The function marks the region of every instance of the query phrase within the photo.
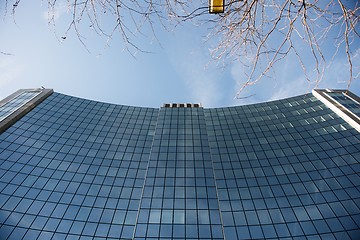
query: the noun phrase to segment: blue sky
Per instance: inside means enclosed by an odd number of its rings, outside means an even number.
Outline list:
[[[154,39],[139,36],[136,40],[143,49],[151,51],[151,53],[137,53],[135,58],[123,50],[124,46],[119,36],[115,36],[107,47],[107,39],[101,38],[88,29],[82,30],[90,54],[77,38],[73,32],[63,42],[60,38],[66,23],[66,11],[60,11],[57,19],[56,36],[48,24],[46,6],[28,1],[22,1],[19,5],[13,22],[13,18],[10,14],[0,20],[0,51],[9,53],[13,55],[0,55],[0,98],[2,99],[20,88],[31,88],[43,86],[68,95],[106,102],[138,106],[158,107],[167,102],[187,102],[194,103],[201,102],[204,107],[214,107],[240,105],[284,98],[306,93],[311,91],[304,78],[299,65],[293,56],[275,67],[275,76],[271,79],[264,78],[257,84],[245,90],[242,96],[253,96],[242,100],[234,99],[235,94],[246,79],[243,66],[238,62],[231,62],[224,67],[219,67],[216,62],[211,61],[210,50],[210,43],[205,41],[205,37],[208,33],[208,29],[203,26],[195,26],[190,23],[186,23],[169,31],[158,29],[157,36],[160,44]],[[325,72],[324,78],[319,87],[324,88],[347,88],[346,56],[339,54]],[[359,79],[355,79],[349,89],[360,96],[360,86]],[[360,67],[360,46],[355,46],[354,66]],[[2,15],[4,9],[0,9]]]

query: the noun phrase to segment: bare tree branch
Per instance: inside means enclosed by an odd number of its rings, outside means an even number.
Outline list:
[[[205,25],[210,31],[207,38],[217,41],[217,45],[210,51],[214,60],[225,64],[234,61],[241,61],[245,69],[246,81],[237,93],[237,99],[244,88],[255,84],[265,77],[270,76],[276,64],[286,59],[291,55],[295,56],[307,82],[311,85],[316,87],[323,78],[326,67],[334,60],[335,56],[341,53],[346,55],[349,75],[348,88],[355,77],[359,75],[358,68],[353,66],[353,59],[358,46],[356,46],[360,38],[358,26],[360,15],[359,1],[329,0],[226,0],[224,13],[216,15],[208,15],[208,0],[192,1],[186,0],[47,0],[49,25],[55,29],[56,12],[63,5],[67,6],[69,20],[65,31],[61,38],[64,41],[72,30],[87,50],[86,40],[82,33],[85,26],[90,26],[95,33],[109,41],[119,34],[125,44],[125,50],[133,55],[137,52],[145,52],[137,43],[137,36],[147,34],[149,28],[152,34],[151,38],[156,39],[156,31],[160,25],[167,30],[172,26],[188,21]],[[21,0],[5,0],[4,4],[6,16],[8,7],[12,5],[12,15],[14,15]],[[324,50],[329,48],[329,44],[333,44],[334,48],[331,56]],[[103,24],[104,19],[113,19],[113,26]]]
[[[0,54],[8,56],[13,56],[15,55],[7,52],[0,51]]]

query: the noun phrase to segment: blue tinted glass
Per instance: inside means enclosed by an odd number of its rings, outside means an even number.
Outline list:
[[[224,108],[180,107],[148,108],[114,105],[76,98],[54,93],[0,135],[0,234],[3,239],[240,239],[356,239],[359,233],[360,212],[358,187],[360,167],[359,133],[338,116],[310,94],[277,101],[253,105]]]

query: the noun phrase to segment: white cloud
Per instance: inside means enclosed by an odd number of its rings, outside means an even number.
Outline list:
[[[272,77],[264,77],[257,83],[251,86],[246,87],[241,93],[239,97],[255,96],[248,99],[241,100],[241,104],[257,102],[258,101],[266,101],[285,98],[310,92],[312,88],[316,87],[316,81],[318,77],[314,65],[314,60],[312,56],[307,50],[303,42],[297,40],[294,44],[300,47],[301,51],[301,57],[307,69],[307,73],[311,82],[309,83],[295,54],[291,52],[282,60],[275,64],[272,70],[269,74]],[[333,61],[326,59],[326,66],[324,74],[318,88],[347,88],[349,77],[349,67],[344,49],[341,49]],[[242,57],[240,62],[238,61],[231,64],[231,76],[233,80],[234,92],[234,96],[248,79],[246,73],[250,72],[246,65],[251,65],[251,55],[246,58]],[[354,89],[359,84],[360,76],[360,48],[354,48],[355,44],[353,44],[353,79],[350,89]],[[324,45],[323,51],[328,58],[334,50],[333,46]],[[255,79],[257,75],[260,72],[255,72]]]
[[[345,57],[340,57],[335,59],[334,61],[330,63],[324,75],[324,79],[321,85],[327,88],[347,88],[348,83],[350,75],[349,68],[349,64],[346,57],[344,56]],[[353,82],[357,82],[359,80],[360,68],[360,48],[359,48],[352,54],[353,76]]]
[[[52,20],[56,21],[57,20],[64,14],[68,12],[68,6],[64,3],[60,4],[58,4],[52,8],[46,8],[46,9],[43,13],[43,18],[48,21]]]
[[[23,88],[19,80],[19,76],[23,73],[23,67],[15,62],[14,56],[3,56],[5,57],[0,57],[0,99],[2,99],[9,95],[16,90],[20,88]]]
[[[291,80],[286,81],[282,81],[272,94],[269,99],[269,101],[282,99],[286,98],[303,94],[310,91],[311,89],[310,85],[308,83],[305,79],[304,77],[298,77],[298,78]]]
[[[308,82],[303,74],[299,73],[298,75],[292,74],[292,71],[298,67],[297,64],[291,64],[291,66],[288,66],[288,70],[284,70],[282,75],[278,80],[278,85],[269,100],[274,100],[281,99],[302,94],[311,91],[316,85],[316,71],[310,73],[309,78],[315,82]],[[329,63],[325,70],[324,75],[322,80],[316,88],[327,88],[340,89],[347,88],[349,77],[349,68],[347,60],[345,57],[336,57],[333,62]],[[356,85],[358,80],[360,61],[360,48],[355,51],[352,58],[353,62],[353,72],[354,76],[353,85]],[[285,66],[286,66],[289,61],[286,61]],[[279,68],[275,70],[279,72]]]
[[[246,56],[244,59],[235,61],[231,64],[230,69],[231,76],[234,82],[234,95],[238,93],[240,89],[241,89],[248,79],[249,69],[251,69],[247,66],[251,66],[251,61],[252,63],[253,56]],[[247,91],[246,87],[245,89],[244,88],[245,92]]]
[[[21,66],[16,64],[14,59],[13,58],[12,60],[13,56],[5,56],[2,58],[0,58],[0,88],[1,88],[10,83],[12,83],[15,81],[22,71],[22,67]]]
[[[227,81],[223,78],[224,72],[216,66],[214,62],[209,62],[211,58],[210,54],[204,46],[204,44],[202,40],[196,37],[196,34],[181,28],[177,38],[170,38],[171,40],[166,46],[170,62],[174,69],[178,75],[178,79],[183,82],[186,88],[184,94],[188,93],[189,96],[183,96],[186,101],[200,102],[205,107],[214,107],[220,105],[223,97],[226,93],[224,91],[224,85],[221,81]]]
[[[245,82],[247,78],[246,74],[245,76],[246,70],[243,63],[236,61],[231,66],[230,73],[231,71],[231,76],[233,79],[235,83],[235,92],[237,92],[242,86]]]
[[[222,95],[219,89],[218,82],[220,78],[220,74],[216,72],[220,70],[217,68],[215,69],[207,66],[207,60],[201,53],[197,52],[193,52],[188,56],[183,56],[181,63],[178,63],[181,73],[181,77],[190,91],[194,100],[202,103],[206,107],[218,105]]]

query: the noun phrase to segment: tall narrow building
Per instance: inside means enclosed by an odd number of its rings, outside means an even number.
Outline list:
[[[138,240],[199,239],[360,239],[360,99],[348,91],[336,90],[316,90],[312,93],[281,100],[251,105],[221,108],[204,108],[199,104],[165,104],[159,108],[138,107],[110,104],[77,98],[54,92],[50,89],[23,89],[0,101],[0,239],[18,240],[39,239],[130,239]]]

